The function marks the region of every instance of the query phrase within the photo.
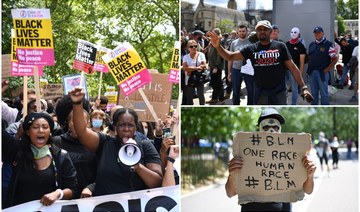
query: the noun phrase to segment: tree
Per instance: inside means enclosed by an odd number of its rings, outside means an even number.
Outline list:
[[[219,23],[216,24],[216,27],[220,29],[222,33],[229,32],[233,31],[235,27],[234,21],[233,21],[229,19],[221,19]]]
[[[346,3],[346,7],[348,10],[347,19],[354,19],[358,20],[359,19],[358,10],[359,6],[358,4],[358,0],[348,0]]]
[[[179,11],[178,2],[174,0],[167,0],[163,1],[157,0],[148,1],[144,0],[134,1],[129,0],[115,1],[96,0],[92,1],[79,0],[75,1],[69,0],[43,0],[39,1],[29,0],[26,1],[4,0],[2,14],[2,54],[9,54],[11,49],[10,40],[10,30],[12,26],[11,9],[16,8],[49,8],[51,13],[56,62],[55,66],[44,67],[44,77],[51,83],[61,83],[61,76],[77,74],[81,72],[71,69],[75,55],[77,39],[82,39],[112,49],[116,47],[113,41],[123,42],[127,41],[132,44],[137,51],[148,69],[156,69],[161,73],[168,73],[170,65],[173,48],[175,40],[178,40],[178,13]],[[96,73],[92,76],[87,76],[88,90],[91,96],[97,96],[99,73]],[[106,85],[117,85],[110,73],[103,75],[103,82],[102,89],[104,92]],[[22,78],[10,78],[12,89],[22,85]],[[179,92],[172,92],[176,95]]]
[[[337,19],[338,33],[337,31],[338,35],[342,35],[340,34],[345,33],[346,29],[346,26],[344,20],[341,16],[340,17],[338,14]]]

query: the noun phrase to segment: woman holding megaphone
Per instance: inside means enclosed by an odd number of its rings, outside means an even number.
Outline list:
[[[98,163],[96,181],[93,196],[98,196],[103,195],[120,193],[151,188],[160,187],[162,179],[161,161],[159,155],[153,145],[149,140],[141,140],[135,135],[136,127],[138,123],[138,117],[135,111],[131,109],[125,108],[118,109],[113,116],[113,125],[117,135],[115,138],[109,136],[101,133],[97,133],[88,128],[86,121],[82,118],[83,114],[82,104],[85,93],[82,88],[76,87],[69,94],[73,103],[73,118],[74,126],[80,141],[85,147],[91,151],[96,153],[98,158]],[[138,162],[134,160],[136,164],[131,166],[124,164],[124,160],[131,160],[132,155],[137,155],[140,150],[141,156]],[[132,149],[132,154],[127,154],[128,149]],[[120,151],[125,151],[124,155]]]

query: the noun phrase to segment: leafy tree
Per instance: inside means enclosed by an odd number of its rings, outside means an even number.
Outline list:
[[[51,13],[56,62],[55,66],[44,67],[44,77],[51,83],[61,83],[61,77],[67,75],[80,74],[80,71],[73,70],[72,66],[75,55],[77,39],[82,39],[112,49],[118,45],[112,41],[122,42],[127,41],[133,45],[140,55],[148,69],[156,69],[161,73],[168,73],[170,65],[173,48],[175,40],[178,40],[178,17],[179,9],[177,0],[167,0],[163,1],[157,0],[148,1],[144,0],[134,1],[128,0],[116,1],[94,0],[96,1],[74,0],[43,0],[39,1],[31,0],[24,1],[4,0],[2,14],[2,54],[9,54],[11,49],[10,40],[10,30],[12,27],[11,9],[18,8],[49,8]],[[91,96],[97,96],[99,81],[99,73],[96,73],[92,76],[87,76],[88,90]],[[117,85],[110,73],[103,75],[102,91],[108,85]],[[10,80],[12,89],[22,85],[22,78],[12,78]],[[175,98],[179,91],[173,91],[173,98]],[[178,90],[178,85],[173,87]]]
[[[348,9],[347,18],[348,19],[354,19],[358,20],[359,18],[358,12],[359,4],[358,6],[359,1],[357,0],[348,0],[346,3],[346,8]]]
[[[222,33],[229,32],[231,32],[235,27],[234,21],[229,19],[221,19],[219,23],[216,24],[216,27],[220,29]]]
[[[337,31],[338,35],[342,35],[340,34],[345,33],[346,27],[344,20],[341,16],[340,17],[338,14],[337,19],[338,33]]]

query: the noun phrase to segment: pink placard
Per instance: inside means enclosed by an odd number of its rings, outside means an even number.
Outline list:
[[[107,66],[108,65],[102,64],[95,63],[94,68],[94,70],[101,72],[108,73],[109,70]]]
[[[19,64],[16,62],[11,62],[11,76],[33,76],[34,74],[34,65],[25,65]],[[43,75],[43,66],[37,66],[38,68],[39,77]]]
[[[179,75],[179,70],[170,70],[169,76],[168,79],[169,82],[176,83],[178,84],[179,83],[180,73]]]
[[[18,59],[19,64],[26,65],[33,65],[52,66],[55,64],[54,59],[54,49],[40,49],[36,48],[28,49],[20,48],[16,48],[17,59]]]
[[[143,86],[152,81],[151,75],[150,74],[147,69],[144,69],[144,70],[134,75],[125,81],[121,84],[119,86],[121,89],[125,94],[127,96],[134,92]]]

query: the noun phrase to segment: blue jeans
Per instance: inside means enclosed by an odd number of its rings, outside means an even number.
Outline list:
[[[233,105],[240,105],[240,93],[242,80],[244,79],[246,87],[248,97],[247,100],[247,105],[254,105],[254,81],[253,76],[241,73],[240,69],[232,68],[231,73],[231,78],[233,90]]]
[[[310,79],[311,93],[314,98],[312,105],[318,105],[319,99],[319,94],[320,92],[321,100],[321,105],[329,105],[328,86],[329,78],[329,74],[327,73],[325,73],[324,79],[321,79],[320,72],[321,70],[313,70],[311,74],[309,75],[310,77]]]
[[[344,63],[343,68],[342,75],[340,80],[339,85],[344,85],[346,79],[349,69],[349,67],[345,64]]]
[[[298,94],[298,85],[293,76],[288,69],[288,76],[291,84],[292,92],[291,103],[292,105],[296,105],[297,104]]]

